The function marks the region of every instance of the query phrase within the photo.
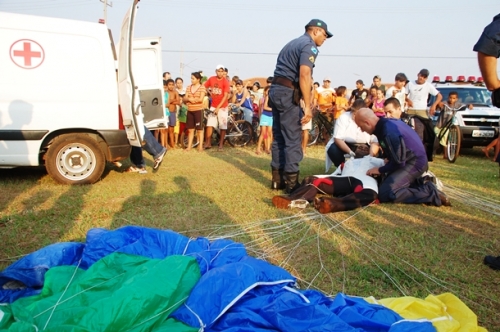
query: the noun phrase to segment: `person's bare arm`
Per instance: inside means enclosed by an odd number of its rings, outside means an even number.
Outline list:
[[[436,107],[440,104],[442,100],[442,96],[441,93],[438,93],[435,101],[432,105],[429,110],[430,115],[434,115],[436,110]]]
[[[406,95],[405,100],[409,108],[413,107],[413,103],[408,97],[408,95]]]
[[[182,100],[181,100],[180,96],[177,91],[173,91],[175,92],[174,95],[174,101],[175,99],[174,104],[176,105],[180,105],[182,104]]]
[[[380,149],[380,145],[378,143],[374,142],[373,142],[371,143],[370,144],[370,156],[376,157],[378,154]]]
[[[344,140],[340,139],[334,138],[334,144],[340,149],[347,154],[350,154],[352,151],[349,147],[345,142]]]
[[[500,88],[500,80],[497,74],[497,58],[493,56],[488,55],[481,52],[477,52],[478,56],[478,62],[480,69],[482,75],[485,83],[488,90],[492,91]]]
[[[311,97],[312,93],[311,88],[312,84],[311,67],[304,65],[300,65],[299,86],[301,90],[305,105],[304,106],[304,116],[302,119],[301,123],[304,124],[308,123],[311,120],[312,116],[311,106],[312,102]]]
[[[221,100],[221,101],[218,106],[217,104],[215,111],[214,112],[214,114],[218,115],[217,114],[220,108],[224,103],[227,100],[228,96],[228,92],[225,92],[222,99]]]

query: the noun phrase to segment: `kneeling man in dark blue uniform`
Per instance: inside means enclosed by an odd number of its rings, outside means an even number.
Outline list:
[[[272,189],[285,189],[288,194],[298,186],[299,164],[303,157],[303,153],[301,145],[302,135],[302,125],[310,121],[312,117],[311,105],[312,101],[312,70],[317,56],[319,52],[317,48],[323,44],[326,39],[333,36],[327,29],[326,23],[317,19],[313,19],[305,27],[306,31],[302,36],[289,42],[279,53],[272,83],[269,92],[269,98],[273,115],[273,129],[272,160],[271,164],[272,170]],[[304,101],[305,106],[303,110],[299,107],[301,97]]]
[[[378,199],[382,202],[389,202],[415,204],[423,203],[438,206],[451,206],[450,201],[444,193],[438,190],[432,181],[419,181],[423,173],[428,170],[428,161],[426,152],[421,140],[415,131],[402,121],[386,118],[378,118],[371,109],[363,108],[357,112],[355,119],[356,124],[364,131],[377,137],[387,162],[384,166],[369,169],[366,174],[371,176],[386,175],[379,187]]]

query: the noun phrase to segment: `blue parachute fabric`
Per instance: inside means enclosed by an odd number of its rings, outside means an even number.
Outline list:
[[[395,326],[403,318],[390,309],[377,305],[371,304],[360,298],[347,296],[340,293],[333,299],[317,291],[301,291],[281,285],[271,287],[259,286],[248,293],[213,324],[205,330],[214,332],[225,331],[231,332],[244,331],[307,331],[311,332],[330,331],[339,331],[344,332],[358,331],[379,332],[383,331],[394,332],[408,332],[414,330],[420,332],[435,332],[435,329],[430,322],[417,322],[407,321],[403,324]]]
[[[403,319],[400,315],[391,310],[381,305],[376,305],[370,304],[362,298],[349,296],[339,293],[328,307],[343,320],[352,326],[356,327],[360,327],[367,331],[371,331],[388,330],[392,324]]]
[[[184,304],[170,316],[190,326],[200,328],[209,327],[237,301],[248,292],[257,286],[272,285],[293,285],[295,282],[295,278],[285,270],[262,260],[248,256],[238,262],[230,263],[212,269],[203,275],[191,292],[190,296]],[[210,299],[210,305],[207,305],[207,299]]]
[[[237,262],[248,256],[245,248],[243,244],[229,240],[225,239],[222,239],[211,242],[209,246],[209,252],[212,258],[209,265],[210,269],[226,265],[227,264]],[[198,241],[202,240],[199,237]]]
[[[206,263],[211,260],[206,248],[201,247],[197,241],[192,241],[187,237],[169,230],[162,230],[133,226],[126,226],[113,231],[102,229],[93,229],[88,232],[86,242],[86,247],[83,254],[81,268],[86,269],[100,259],[114,252],[118,252],[143,256],[154,259],[162,259],[172,255],[184,255],[188,253],[198,253],[196,258],[200,266],[202,272],[208,269]]]
[[[30,254],[25,256],[9,266],[0,273],[0,303],[10,303],[21,297],[34,295],[39,293],[44,283],[44,278],[46,271],[55,266],[68,265],[76,265],[80,259],[85,245],[81,243],[66,242],[64,243],[58,243],[47,246]],[[26,287],[22,289],[4,289],[4,285],[11,281],[17,281],[22,283]]]
[[[228,331],[232,332],[241,331],[243,327],[250,331],[338,331],[342,332],[361,331],[350,326],[339,318],[330,310],[326,306],[311,302],[308,298],[298,291],[281,285],[273,287],[259,287],[248,294],[225,314],[210,328],[206,331]]]

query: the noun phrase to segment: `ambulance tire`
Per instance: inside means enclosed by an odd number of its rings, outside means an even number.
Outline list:
[[[89,134],[81,133],[75,134],[66,134],[56,137],[46,153],[45,164],[48,174],[59,183],[72,185],[87,184],[92,184],[98,181],[103,174],[106,163],[104,152],[100,148],[98,142]]]

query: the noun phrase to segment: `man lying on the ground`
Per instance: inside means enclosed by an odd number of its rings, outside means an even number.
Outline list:
[[[314,202],[315,208],[321,213],[325,213],[352,210],[369,204],[377,200],[378,187],[376,179],[366,174],[369,169],[383,166],[384,162],[382,159],[368,156],[358,159],[350,159],[338,167],[335,172],[330,175],[319,175],[306,177],[299,188],[292,192],[291,196],[274,196],[272,200],[273,205],[280,209],[285,209],[298,205],[305,200],[310,203]],[[317,193],[343,197],[323,197],[315,198]]]

